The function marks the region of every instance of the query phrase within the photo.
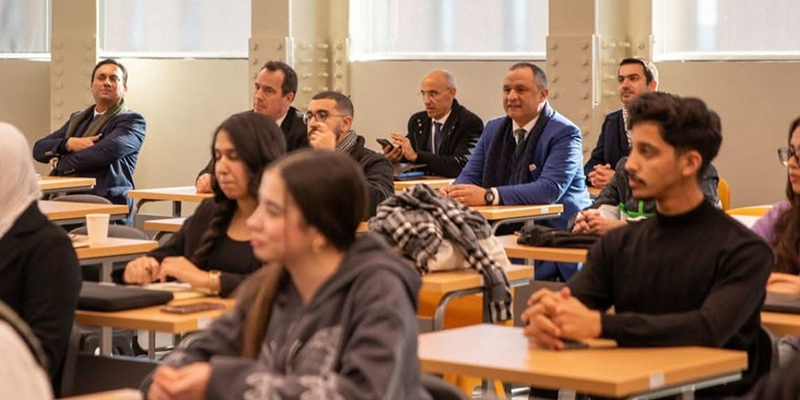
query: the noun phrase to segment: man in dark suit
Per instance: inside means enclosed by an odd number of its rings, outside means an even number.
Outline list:
[[[392,163],[407,162],[426,165],[426,175],[456,178],[467,162],[483,130],[483,122],[479,117],[460,104],[455,99],[457,88],[454,76],[446,70],[435,70],[426,75],[422,82],[420,93],[426,110],[412,115],[408,123],[408,132],[405,137],[396,133],[391,133],[392,146],[387,146],[383,149],[386,156]]]
[[[601,189],[610,182],[614,175],[614,169],[621,158],[627,156],[630,152],[630,135],[626,127],[627,117],[627,108],[639,94],[656,91],[658,84],[658,72],[654,64],[647,59],[635,57],[622,60],[618,72],[618,91],[623,107],[608,114],[605,119],[596,146],[584,167],[584,172],[587,177],[587,184]]]
[[[94,68],[91,79],[91,92],[95,103],[84,110],[72,114],[67,122],[59,129],[36,142],[33,148],[33,156],[37,161],[51,164],[51,176],[77,176],[96,178],[96,183],[91,193],[109,199],[112,203],[132,205],[132,200],[127,199],[127,191],[134,188],[133,177],[139,153],[145,136],[146,124],[143,116],[127,108],[124,99],[128,75],[126,68],[116,60],[106,59],[99,62]]]
[[[302,147],[308,147],[307,129],[301,112],[291,105],[296,95],[298,84],[298,78],[296,73],[288,64],[278,61],[268,61],[262,68],[254,81],[255,89],[253,103],[253,111],[270,117],[279,125],[285,136],[287,153]],[[196,188],[198,192],[211,192],[211,162],[205,167],[196,180]]]

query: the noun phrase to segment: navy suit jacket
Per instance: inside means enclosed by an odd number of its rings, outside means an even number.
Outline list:
[[[127,198],[127,191],[134,188],[133,176],[139,153],[145,137],[146,123],[143,116],[131,110],[126,110],[107,122],[99,131],[100,137],[92,147],[76,152],[66,151],[66,134],[69,120],[59,129],[34,143],[33,156],[39,162],[46,163],[56,156],[59,160],[55,171],[57,176],[78,176],[96,178],[96,184],[91,193],[108,199],[116,204],[130,204]],[[85,131],[88,125],[88,119],[75,131],[80,133]],[[76,117],[77,111],[69,119]]]
[[[622,109],[619,109],[608,114],[605,119],[596,146],[592,152],[590,158],[584,166],[584,172],[588,180],[588,174],[594,170],[594,166],[599,164],[602,165],[609,164],[611,168],[615,168],[620,159],[627,156],[630,152],[627,136],[623,120]]]

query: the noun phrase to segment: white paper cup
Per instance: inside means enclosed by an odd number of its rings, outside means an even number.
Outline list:
[[[87,214],[86,219],[87,231],[90,245],[104,244],[107,242],[108,234],[108,229],[110,218],[110,214],[104,213],[99,213],[95,214]]]

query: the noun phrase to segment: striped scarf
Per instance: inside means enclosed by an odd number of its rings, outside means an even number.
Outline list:
[[[349,130],[345,135],[336,145],[335,151],[339,153],[349,154],[352,149],[355,145],[358,137],[354,130]]]
[[[65,138],[76,137],[92,137],[97,135],[102,127],[109,121],[127,109],[123,98],[119,103],[109,108],[93,122],[81,133],[76,132],[78,128],[84,120],[93,118],[94,114],[95,104],[82,111],[70,119]]]

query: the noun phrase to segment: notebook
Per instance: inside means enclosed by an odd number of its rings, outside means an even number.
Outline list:
[[[137,287],[125,286],[92,282],[83,282],[78,301],[77,308],[82,310],[101,311],[118,311],[145,307],[164,304],[173,300],[173,293],[166,291],[149,290]]]
[[[800,295],[791,293],[768,292],[761,310],[765,311],[800,314]]]
[[[415,179],[423,177],[425,173],[424,169],[426,166],[426,164],[416,164],[400,163],[393,166],[393,176],[394,180],[406,180]]]

